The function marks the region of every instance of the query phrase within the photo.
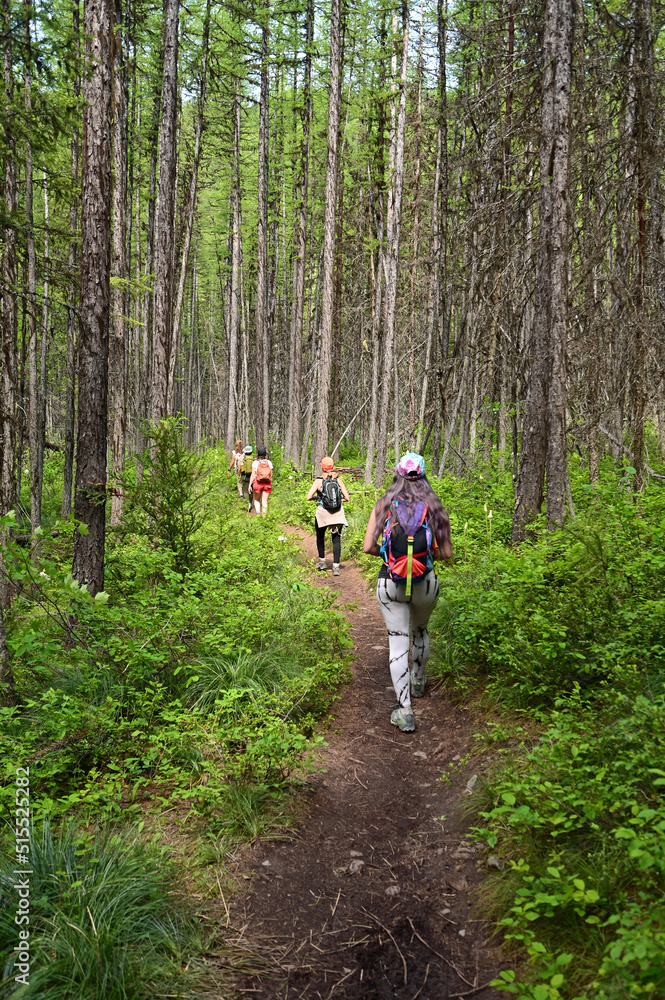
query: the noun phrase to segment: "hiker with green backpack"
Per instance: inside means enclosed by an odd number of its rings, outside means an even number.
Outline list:
[[[365,553],[381,557],[383,561],[377,585],[377,599],[388,631],[390,672],[399,707],[391,713],[391,723],[404,732],[415,731],[415,719],[410,699],[424,696],[427,679],[424,671],[429,655],[428,621],[439,597],[439,585],[434,566],[435,560],[452,556],[449,516],[427,481],[423,456],[408,451],[400,460],[392,484],[376,504],[369,519],[363,546]],[[413,669],[409,671],[409,651],[411,638]]]
[[[341,534],[343,526],[348,524],[344,512],[342,500],[349,502],[350,496],[342,481],[334,471],[334,462],[331,456],[325,456],[321,461],[322,475],[315,479],[307,495],[306,500],[317,499],[315,523],[318,556],[317,569],[323,571],[327,569],[325,557],[325,532],[330,527],[333,547],[333,575],[340,576]]]

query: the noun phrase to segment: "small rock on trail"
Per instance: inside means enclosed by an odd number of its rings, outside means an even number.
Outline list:
[[[338,589],[351,620],[354,651],[353,681],[344,689],[322,758],[325,770],[311,777],[306,817],[296,836],[288,841],[258,844],[244,855],[244,872],[251,875],[246,892],[231,906],[230,925],[241,929],[243,949],[261,956],[261,973],[236,978],[238,995],[290,1000],[416,1000],[433,1000],[465,996],[497,1000],[501,995],[487,985],[506,964],[487,942],[488,928],[471,906],[471,895],[486,870],[464,839],[463,797],[470,774],[452,770],[452,784],[440,781],[442,771],[469,751],[474,730],[471,712],[449,702],[443,692],[430,690],[414,704],[417,732],[405,735],[390,725],[390,711],[395,705],[388,669],[385,629],[381,615],[359,572],[349,563],[343,563],[340,577],[319,576],[319,585]],[[309,559],[316,557],[314,538],[298,531]]]

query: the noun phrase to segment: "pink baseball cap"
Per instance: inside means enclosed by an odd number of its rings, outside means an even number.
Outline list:
[[[330,472],[334,470],[334,462],[331,456],[327,456],[322,458],[321,462],[321,466],[322,470]]]
[[[396,471],[402,477],[408,479],[419,479],[425,477],[425,465],[424,458],[420,455],[414,452],[408,452],[401,457]]]

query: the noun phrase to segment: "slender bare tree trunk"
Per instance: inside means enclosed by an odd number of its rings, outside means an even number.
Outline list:
[[[78,220],[78,197],[72,196],[69,218],[70,236],[68,259],[68,269],[72,278],[68,295],[66,342],[66,374],[67,378],[65,426],[64,431],[64,461],[62,515],[63,519],[68,518],[71,512],[73,473],[76,388],[76,335],[78,323],[75,310],[74,273],[77,261],[77,242],[76,235]],[[79,161],[79,140],[78,125],[72,130],[71,149],[71,173],[74,190],[78,187]],[[72,25],[77,55],[79,51],[79,0],[72,0]],[[80,77],[77,73],[74,82],[74,95],[77,100],[81,91]]]
[[[39,526],[41,518],[41,491],[39,461],[39,449],[40,433],[39,420],[41,412],[37,363],[36,262],[34,238],[34,204],[32,144],[28,134],[26,145],[25,206],[27,237],[27,330],[29,389],[29,435],[30,469],[31,524],[33,531]],[[26,56],[24,78],[24,102],[26,114],[30,120],[32,106],[31,41],[31,24],[32,8],[29,0],[24,0],[24,28]]]
[[[547,517],[551,524],[561,524],[565,515],[566,493],[565,391],[565,350],[567,317],[568,193],[573,20],[572,0],[548,0],[545,19],[540,154],[540,220],[536,288],[530,349],[531,362],[524,419],[512,535],[513,543],[525,538],[527,525],[541,510],[545,473],[547,467]]]
[[[382,293],[384,273],[384,262],[382,240],[380,235],[375,284],[374,307],[372,322],[372,379],[371,404],[368,431],[368,437],[364,477],[365,484],[370,485],[372,481],[373,464],[376,439],[376,432],[379,396],[379,375],[380,331],[382,308]]]
[[[424,13],[421,5],[417,73],[417,96],[414,157],[415,157],[413,193],[413,248],[410,289],[409,332],[411,343],[415,343],[418,334],[420,309],[417,308],[418,288],[418,269],[420,250],[420,200],[422,121],[422,88],[424,69],[423,54],[424,32]],[[409,355],[408,368],[409,426],[415,429],[417,434],[415,411],[414,356],[412,351]],[[436,205],[438,191],[439,157],[437,153],[437,161],[435,169],[435,195],[433,200]],[[414,430],[410,430],[409,449],[415,446]],[[428,357],[426,367],[429,363]]]
[[[15,706],[17,703],[14,680],[6,634],[3,606],[0,603],[0,704],[9,707]]]
[[[209,43],[210,13],[210,0],[207,0],[203,31],[198,108],[192,170],[187,200],[187,209],[185,233],[179,279],[173,320],[168,377],[168,405],[171,409],[173,402],[173,388],[177,350],[189,257],[198,192],[198,176],[200,163],[202,135],[204,127],[204,119],[207,83],[207,74]]]
[[[152,126],[150,138],[151,151],[147,219],[145,266],[146,287],[143,306],[143,328],[141,370],[141,404],[139,415],[145,419],[151,415],[151,391],[153,366],[154,320],[154,278],[155,256],[156,214],[158,145],[162,103],[162,88],[155,87],[153,106]],[[163,68],[164,56],[162,51],[160,62]]]
[[[266,396],[265,385],[268,368],[268,324],[269,302],[268,275],[268,174],[269,152],[269,69],[268,60],[270,7],[269,0],[265,0],[262,16],[261,80],[259,119],[258,181],[257,189],[258,209],[256,303],[255,325],[256,341],[256,447],[267,447],[268,435],[268,414],[269,400]]]
[[[334,272],[335,228],[337,201],[338,148],[340,109],[340,0],[332,0],[331,5],[328,121],[327,136],[327,158],[325,200],[321,318],[319,344],[319,365],[318,369],[316,430],[312,458],[316,465],[328,451],[328,426],[332,368],[332,341],[334,310]]]
[[[630,89],[633,97],[632,128],[631,144],[634,162],[632,166],[635,176],[635,202],[637,229],[637,263],[633,296],[635,312],[630,388],[632,408],[633,460],[635,471],[633,485],[634,491],[641,491],[645,483],[645,432],[647,361],[646,326],[648,321],[644,306],[645,281],[647,274],[647,196],[651,193],[653,186],[652,148],[655,115],[652,90],[654,79],[654,41],[650,0],[633,0],[631,22],[632,41]],[[653,214],[656,207],[652,204],[650,208]]]
[[[124,62],[123,0],[115,0],[115,35],[113,49],[113,213],[112,264],[111,339],[112,356],[111,407],[113,414],[112,460],[114,479],[118,487],[124,473],[125,457],[127,403],[125,371],[125,315],[126,249],[127,187],[127,102],[126,72]],[[118,525],[122,519],[123,498],[121,489],[117,488],[112,492],[110,519],[111,526]]]
[[[156,220],[156,232],[152,396],[151,415],[153,420],[159,420],[166,416],[168,399],[168,377],[170,360],[173,296],[174,217],[176,177],[178,98],[177,84],[178,76],[178,42],[179,0],[164,0],[164,59],[159,157],[159,175]]]
[[[39,508],[41,512],[43,489],[43,473],[46,427],[46,367],[48,347],[49,303],[49,268],[50,264],[49,233],[49,207],[47,177],[44,170],[43,175],[44,225],[43,291],[42,296],[42,321],[41,325],[42,333],[40,349],[39,406],[39,429],[38,454]]]
[[[75,518],[87,526],[87,534],[75,533],[72,575],[94,594],[104,587],[108,356],[110,305],[110,208],[111,184],[112,0],[84,0],[84,29],[86,62],[89,68],[83,83],[84,108],[82,160],[82,246],[86,248],[81,260],[81,325],[79,343],[79,399],[76,468]]]
[[[429,372],[432,354],[432,348],[436,310],[435,301],[439,299],[436,294],[438,287],[439,263],[439,192],[441,169],[442,141],[442,135],[440,127],[437,132],[437,156],[435,168],[434,196],[432,206],[432,272],[428,283],[427,306],[427,340],[425,360],[418,417],[418,428],[415,448],[417,453],[420,453],[423,442],[425,413],[429,381]]]
[[[311,376],[309,380],[310,386],[315,387],[311,391],[304,422],[300,468],[305,469],[308,463],[309,446],[316,393],[319,357],[318,341],[319,323],[319,307],[320,297],[319,290],[322,266],[321,258],[317,265],[314,287],[314,315],[312,320],[311,314],[312,304],[312,295],[310,291],[308,331],[311,338],[310,370]],[[312,463],[316,457],[312,454]]]
[[[142,266],[141,237],[141,191],[143,178],[139,146],[137,142],[136,153],[135,201],[133,208],[135,220],[134,227],[136,234],[134,260],[134,273],[137,291],[135,295],[133,340],[134,358],[134,390],[133,394],[134,414],[134,451],[139,449],[141,437],[140,422],[145,413],[142,404],[144,393],[142,382],[142,341],[145,336],[142,323],[143,307],[147,297],[139,294]],[[141,132],[142,104],[140,98],[137,102],[135,136],[140,136]],[[137,464],[137,473],[141,466]],[[136,50],[133,57],[136,58]]]
[[[16,242],[15,217],[17,209],[16,146],[14,132],[14,81],[12,69],[13,58],[9,0],[2,0],[0,15],[2,19],[4,92],[5,101],[4,116],[4,205],[8,223],[4,231],[4,251],[2,261],[2,311],[0,393],[0,516],[11,509],[14,497],[15,479],[14,475],[15,463],[18,377],[17,335],[18,331]],[[0,686],[3,679],[0,670]]]
[[[449,425],[448,432],[445,436],[444,447],[438,471],[439,478],[442,476],[445,469],[462,402],[466,392],[468,380],[468,372],[470,361],[470,356],[469,352],[465,352],[459,389],[455,402]]]
[[[248,366],[249,340],[247,318],[249,307],[245,305],[244,271],[241,241],[240,252],[240,315],[242,354],[242,365],[241,412],[242,416],[241,425],[242,439],[247,443],[249,436],[249,373]]]
[[[241,237],[240,148],[241,118],[240,87],[237,81],[234,102],[234,141],[232,250],[229,332],[229,362],[228,366],[229,380],[225,442],[227,449],[231,449],[236,435],[236,426],[238,419],[239,402],[238,397],[238,359],[240,335],[241,307],[240,295]]]
[[[375,487],[382,488],[385,479],[391,382],[395,348],[395,325],[402,197],[404,174],[404,147],[406,116],[406,80],[408,56],[409,12],[407,0],[402,1],[402,26],[403,32],[400,73],[397,77],[397,52],[393,50],[392,65],[393,73],[391,111],[391,129],[389,159],[390,184],[388,191],[386,246],[386,287],[382,387],[379,411],[379,424],[375,478]],[[393,45],[395,45],[398,27],[397,9],[393,13]]]
[[[309,179],[310,135],[312,112],[312,55],[314,24],[314,0],[307,0],[302,126],[300,170],[300,191],[298,217],[298,247],[295,265],[291,342],[292,368],[292,393],[290,401],[287,429],[286,457],[295,464],[299,463],[300,449],[302,395],[302,344],[305,291],[305,275],[307,240],[307,210]]]

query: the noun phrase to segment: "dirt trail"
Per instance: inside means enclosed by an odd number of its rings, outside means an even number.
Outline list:
[[[390,725],[390,711],[396,704],[389,676],[387,635],[376,601],[353,563],[343,563],[340,578],[319,574],[320,585],[338,589],[344,602],[358,605],[347,611],[354,641],[354,681],[344,689],[324,754],[325,771],[313,776],[306,818],[296,836],[287,842],[260,842],[248,853],[245,872],[251,876],[245,896],[237,897],[230,914],[231,926],[242,929],[245,942],[268,958],[265,976],[242,977],[237,988],[244,995],[287,1000],[346,1000],[433,1000],[467,996],[495,1000],[501,995],[485,985],[497,974],[500,961],[487,942],[487,928],[471,909],[469,895],[483,876],[477,858],[465,839],[464,790],[474,770],[460,766],[448,784],[439,780],[443,770],[463,759],[472,744],[475,723],[471,712],[448,701],[444,692],[431,690],[415,704],[417,732],[405,735]],[[299,531],[307,557],[316,557],[314,539]]]

